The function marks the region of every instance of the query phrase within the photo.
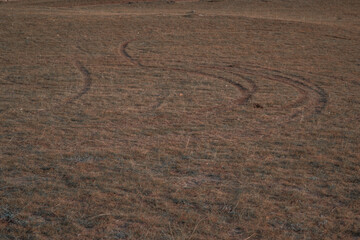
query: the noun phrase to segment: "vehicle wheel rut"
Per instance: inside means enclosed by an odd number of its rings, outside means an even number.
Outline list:
[[[130,43],[131,43],[137,40],[135,38],[120,45],[119,52],[126,60],[134,66],[146,69],[160,69],[166,71],[176,71],[216,79],[230,84],[240,92],[241,97],[230,103],[210,107],[199,111],[199,112],[208,111],[219,108],[222,109],[228,108],[235,104],[240,105],[246,104],[258,90],[259,88],[256,81],[252,80],[249,76],[287,85],[297,91],[299,96],[295,99],[281,107],[286,112],[288,117],[282,121],[290,121],[299,117],[304,118],[304,117],[309,118],[321,113],[326,106],[327,102],[327,95],[324,90],[301,75],[290,74],[282,72],[278,70],[250,64],[244,64],[240,66],[206,66],[202,65],[198,66],[193,66],[197,69],[187,69],[164,66],[145,65],[141,61],[134,58],[128,53],[127,49]],[[232,79],[212,73],[205,72],[207,69],[221,71],[228,73],[240,78],[246,82],[247,87]],[[161,106],[163,102],[156,105]],[[161,99],[164,101],[165,97]]]
[[[84,83],[80,91],[73,96],[71,97],[65,98],[65,100],[60,103],[56,104],[53,105],[57,106],[60,106],[70,104],[77,100],[87,93],[91,88],[92,83],[91,74],[87,68],[79,61],[75,61],[77,62],[73,62],[73,64],[77,70],[81,73]],[[17,80],[16,76],[10,75],[9,75],[3,79],[7,84],[16,85],[21,87],[25,87],[28,86],[33,88],[34,87],[34,83],[30,82],[26,82],[19,80]],[[45,109],[49,110],[54,108],[54,106],[52,107],[48,107],[41,110]],[[45,86],[48,87],[55,87],[52,85],[48,85],[50,86]],[[5,111],[4,111],[0,113],[1,114],[5,113]]]
[[[171,71],[184,72],[184,73],[197,75],[203,77],[207,77],[217,79],[225,82],[235,87],[241,93],[241,97],[235,100],[232,104],[245,104],[250,98],[252,93],[255,91],[256,87],[250,90],[243,86],[239,83],[231,79],[220,76],[213,74],[203,72],[198,70],[194,70],[178,68],[162,66],[143,65],[140,61],[135,59],[127,52],[127,48],[130,43],[135,41],[137,39],[132,39],[134,40],[127,41],[121,44],[119,49],[119,53],[130,63],[135,66],[147,69],[160,69],[166,71]],[[205,112],[215,108],[221,108],[225,107],[223,104],[219,106],[213,107],[205,109]],[[162,102],[156,105],[161,107]],[[253,82],[250,84],[254,84]]]
[[[91,75],[87,68],[79,61],[78,60],[75,64],[76,68],[80,71],[83,76],[84,82],[84,84],[81,90],[77,94],[66,101],[65,100],[65,104],[70,104],[77,100],[87,93],[91,88],[92,82]]]

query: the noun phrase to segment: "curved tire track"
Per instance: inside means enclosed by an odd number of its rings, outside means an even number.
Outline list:
[[[285,81],[291,82],[304,89],[309,93],[311,92],[315,95],[317,95],[317,99],[312,99],[315,103],[315,107],[314,114],[310,114],[312,115],[316,114],[320,114],[325,108],[328,102],[328,95],[325,90],[320,87],[317,85],[310,82],[310,80],[300,75],[292,74],[285,74],[278,70],[277,69],[267,68],[255,65],[246,65],[249,67],[255,69],[261,69],[269,71],[274,73],[273,76],[279,78],[283,79]]]
[[[92,83],[91,74],[87,68],[79,61],[76,61],[76,62],[72,64],[76,67],[83,77],[84,81],[84,85],[78,93],[72,97],[71,97],[66,100],[61,104],[60,105],[65,105],[70,104],[77,100],[87,93],[91,88]],[[34,87],[33,84],[29,83],[20,82],[15,80],[12,80],[9,76],[3,79],[5,80],[5,81],[11,84],[23,86],[29,86]],[[7,111],[2,111],[0,114],[3,114]],[[56,104],[55,104],[55,105],[60,106]],[[52,109],[53,107],[49,108]]]
[[[168,71],[176,71],[198,75],[204,77],[208,77],[220,80],[230,84],[236,88],[241,93],[242,97],[232,102],[232,104],[224,104],[206,109],[203,110],[207,111],[218,108],[225,108],[229,107],[233,104],[239,104],[239,105],[247,103],[257,91],[258,87],[255,82],[246,75],[259,76],[265,79],[287,85],[296,90],[300,96],[291,102],[282,107],[282,108],[290,114],[290,120],[300,116],[302,117],[306,115],[308,117],[320,114],[326,106],[327,102],[327,95],[325,91],[317,85],[313,84],[307,79],[305,77],[293,74],[286,74],[278,70],[255,65],[247,64],[240,66],[230,66],[226,67],[212,66],[199,66],[200,69],[214,69],[228,72],[246,81],[249,86],[248,88],[233,80],[222,76],[197,70],[184,69],[164,66],[157,66],[143,65],[140,61],[133,58],[127,51],[128,45],[137,39],[133,39],[122,44],[119,53],[130,63],[135,66],[148,69],[160,69]],[[296,109],[295,113],[290,111],[292,109]],[[311,110],[312,106],[315,110]]]
[[[74,64],[83,76],[84,82],[84,84],[82,88],[78,94],[77,92],[77,94],[66,101],[65,104],[70,104],[72,103],[83,96],[85,94],[91,89],[92,82],[91,75],[87,68],[79,61],[78,61]]]
[[[224,69],[237,69],[240,73],[259,76],[266,79],[273,81],[279,82],[295,88],[300,95],[299,98],[283,107],[284,110],[290,111],[290,109],[309,108],[312,103],[315,106],[313,112],[309,110],[307,112],[307,116],[313,116],[321,113],[326,106],[327,102],[327,95],[325,91],[317,85],[313,84],[307,79],[302,76],[297,75],[293,74],[285,74],[278,70],[249,64],[245,64],[242,66],[230,66],[226,67],[210,66],[202,66],[206,68],[217,69],[221,70]],[[299,110],[289,116],[292,119],[302,114],[303,116],[304,114],[303,110]],[[227,71],[236,75],[240,74],[239,73],[232,71]],[[317,95],[315,97],[311,95]]]
[[[217,79],[225,82],[234,86],[241,93],[242,97],[234,101],[233,104],[240,104],[238,105],[244,104],[250,99],[252,94],[256,91],[256,87],[254,82],[252,82],[252,89],[248,89],[240,84],[241,83],[236,82],[231,79],[220,76],[213,74],[202,72],[203,71],[185,69],[168,67],[162,66],[158,66],[144,65],[139,61],[135,59],[127,52],[127,48],[130,43],[135,41],[137,39],[132,39],[121,44],[120,46],[119,53],[130,63],[135,66],[147,69],[159,69],[167,71],[173,71],[184,72],[184,73],[197,75],[203,77],[208,77]],[[220,105],[207,109],[203,109],[206,111],[217,108],[222,108],[226,105]],[[159,103],[158,106],[162,106],[162,103]]]

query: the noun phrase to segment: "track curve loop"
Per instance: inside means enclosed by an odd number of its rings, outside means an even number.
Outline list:
[[[253,89],[249,89],[245,87],[241,84],[229,78],[224,77],[209,73],[204,72],[199,70],[189,69],[185,69],[173,67],[163,66],[145,65],[138,60],[134,58],[128,53],[127,49],[130,43],[131,43],[137,40],[133,39],[120,44],[119,53],[130,63],[134,66],[140,67],[146,69],[160,69],[166,71],[171,71],[184,72],[184,73],[197,75],[202,77],[206,77],[215,79],[220,80],[229,84],[236,88],[240,93],[241,97],[232,102],[232,104],[245,104],[251,97],[256,88],[257,87],[253,87]],[[217,106],[205,109],[203,110],[206,111],[216,108],[224,107],[222,104],[221,106]],[[163,104],[158,104],[161,105]]]
[[[259,85],[251,78],[266,79],[266,81],[275,82],[285,85],[293,89],[297,92],[297,97],[282,106],[281,109],[287,113],[287,120],[284,121],[295,119],[299,117],[302,119],[305,117],[310,117],[321,113],[326,106],[327,102],[327,95],[324,90],[304,77],[300,75],[282,72],[278,70],[247,63],[240,66],[206,66],[202,65],[196,66],[196,69],[189,69],[167,66],[144,65],[140,60],[136,59],[129,53],[127,49],[131,43],[135,42],[138,39],[133,39],[120,44],[119,53],[130,63],[134,66],[146,69],[158,69],[166,71],[176,71],[197,75],[203,77],[211,78],[228,83],[237,89],[242,96],[229,104],[208,108],[203,111],[208,111],[212,109],[219,108],[230,107],[235,104],[240,105],[246,104],[259,90]],[[246,83],[246,87],[237,81],[222,75],[207,72],[207,69],[221,71],[224,73],[229,73],[241,79]]]

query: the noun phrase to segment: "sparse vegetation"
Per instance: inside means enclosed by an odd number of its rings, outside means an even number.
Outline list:
[[[290,4],[283,1],[124,1],[80,0],[74,1],[32,0],[0,2],[0,239],[309,239],[358,239],[360,235],[359,140],[360,91],[359,4],[355,1],[335,1],[328,3],[308,0]]]

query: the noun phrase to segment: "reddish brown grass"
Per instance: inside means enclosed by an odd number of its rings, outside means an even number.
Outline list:
[[[359,17],[357,13],[360,9],[357,1],[303,1],[290,4],[283,1],[131,1],[80,0],[76,1],[33,1],[0,2],[0,239],[358,239],[360,235],[359,141],[360,87]]]

